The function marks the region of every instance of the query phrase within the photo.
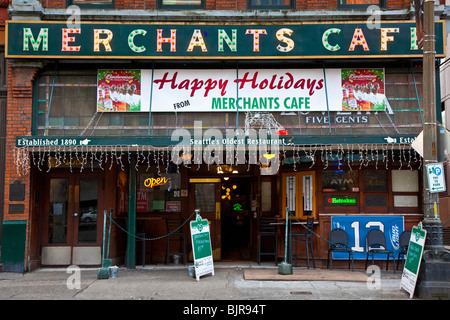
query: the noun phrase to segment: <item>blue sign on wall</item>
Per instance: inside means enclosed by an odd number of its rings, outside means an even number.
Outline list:
[[[354,259],[366,259],[366,237],[369,230],[376,228],[381,230],[385,233],[387,249],[394,250],[399,250],[399,239],[400,235],[404,230],[404,216],[333,216],[331,220],[331,229],[339,228],[346,231],[348,238],[348,245],[354,252]],[[334,252],[333,255],[333,259],[348,259],[348,253]],[[385,257],[376,255],[374,259],[385,259]]]

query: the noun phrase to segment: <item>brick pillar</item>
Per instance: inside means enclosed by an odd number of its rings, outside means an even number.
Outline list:
[[[2,257],[3,269],[6,271],[24,271],[27,261],[29,244],[28,235],[30,216],[30,174],[22,175],[18,173],[14,160],[15,146],[15,140],[17,136],[26,136],[31,135],[32,125],[32,104],[33,85],[37,72],[42,66],[41,62],[15,60],[8,60],[8,81],[6,123],[6,151],[5,155],[4,204],[3,229],[2,236]],[[25,226],[23,234],[17,234],[16,229],[18,225]],[[20,263],[21,252],[17,258],[17,250],[24,250],[24,256],[23,263]],[[24,243],[25,247],[15,248],[16,243]],[[4,232],[10,230],[10,232]]]

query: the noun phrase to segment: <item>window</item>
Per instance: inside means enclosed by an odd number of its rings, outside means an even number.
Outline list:
[[[363,185],[365,193],[364,194],[365,211],[368,212],[378,212],[376,211],[386,212],[388,205],[388,172],[385,170],[363,170]]]
[[[271,181],[262,181],[261,184],[261,211],[266,212],[267,212],[271,211],[272,205],[272,186]]]
[[[249,9],[289,9],[293,8],[293,1],[291,0],[248,0],[247,3]]]
[[[205,5],[205,0],[159,0],[158,3],[159,8],[164,9],[203,9]]]
[[[114,8],[114,1],[116,0],[68,0],[67,3],[68,6],[72,5],[76,5],[81,7],[98,8]]]
[[[419,205],[419,174],[418,170],[392,170],[392,186],[393,196],[394,210],[398,208],[417,208]]]
[[[359,192],[359,184],[358,171],[354,170],[327,170],[322,172],[322,186],[323,192]]]
[[[137,179],[137,212],[155,213],[168,212],[181,212],[181,177],[180,173],[170,173],[165,173],[164,168],[160,168],[159,174],[156,168],[151,168],[147,171],[145,167],[139,168]]]
[[[372,5],[376,5],[380,7],[384,7],[385,0],[338,0],[338,8],[355,9],[365,9],[370,6]]]
[[[322,173],[322,182],[323,202],[324,210],[327,212],[343,211],[348,212],[357,212],[360,206],[359,187],[359,172],[356,170],[343,170],[339,169],[337,170],[324,170]]]
[[[299,172],[297,173],[283,174],[283,206],[283,215],[285,214],[285,210],[287,207],[295,217],[300,218],[315,217],[316,213],[315,196],[315,172]]]

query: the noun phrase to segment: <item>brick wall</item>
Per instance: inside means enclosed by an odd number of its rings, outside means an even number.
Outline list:
[[[247,7],[247,0],[206,0],[205,7],[208,10],[245,10]],[[320,10],[333,9],[337,8],[337,4],[338,0],[295,0],[297,10]],[[157,5],[157,0],[115,0],[115,9],[143,9],[147,10],[156,9]],[[389,9],[402,9],[410,7],[411,0],[386,0],[386,7]],[[42,5],[47,8],[66,8],[66,0],[41,0]],[[441,4],[444,4],[445,0],[440,0]]]
[[[28,220],[29,216],[29,195],[30,177],[18,175],[14,161],[15,140],[16,136],[31,135],[32,115],[32,81],[34,80],[37,70],[36,68],[27,66],[19,67],[13,67],[9,64],[8,69],[8,83],[7,106],[6,141],[5,168],[5,188],[4,192],[5,196],[4,203],[4,220],[12,220],[21,219]],[[18,180],[25,185],[25,200],[19,202],[15,201],[13,202],[9,201],[9,186]],[[9,214],[9,204],[24,204],[24,213]]]
[[[3,221],[14,220],[24,220],[28,221],[27,226],[25,253],[25,265],[28,261],[29,251],[29,242],[30,216],[31,212],[30,207],[30,175],[18,175],[15,163],[15,140],[16,136],[31,135],[32,113],[32,95],[33,81],[36,75],[38,68],[34,66],[34,62],[23,62],[22,66],[9,64],[8,69],[7,113],[6,118],[6,142],[5,165],[4,188],[4,210]],[[10,185],[16,180],[25,185],[25,196],[23,201],[10,201],[9,198]],[[10,205],[16,205],[23,206],[23,212],[17,213],[10,213]]]

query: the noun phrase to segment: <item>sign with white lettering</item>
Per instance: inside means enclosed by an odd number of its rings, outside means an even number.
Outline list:
[[[422,222],[416,227],[412,227],[411,235],[406,258],[405,264],[402,275],[401,281],[400,288],[410,293],[410,298],[413,297],[422,258],[426,237],[427,231],[424,229],[422,229]]]
[[[444,174],[443,163],[436,163],[432,164],[427,164],[426,167],[428,180],[429,190],[430,193],[444,192],[446,189]]]
[[[386,245],[388,250],[399,250],[399,238],[404,229],[404,216],[333,216],[331,219],[331,228],[333,229],[338,228],[346,231],[348,239],[348,245],[354,252],[354,259],[366,259],[367,252],[366,243],[366,236],[370,229],[374,228],[379,229],[384,232],[386,239]],[[340,252],[333,252],[333,259],[348,259],[348,254]],[[379,257],[375,257],[375,259],[386,259],[386,256],[381,256]]]
[[[199,281],[200,276],[211,273],[214,275],[214,270],[212,254],[210,235],[210,231],[209,224],[207,219],[202,219],[197,209],[196,220],[190,222],[190,226],[192,245],[194,262],[195,270],[196,280]]]

